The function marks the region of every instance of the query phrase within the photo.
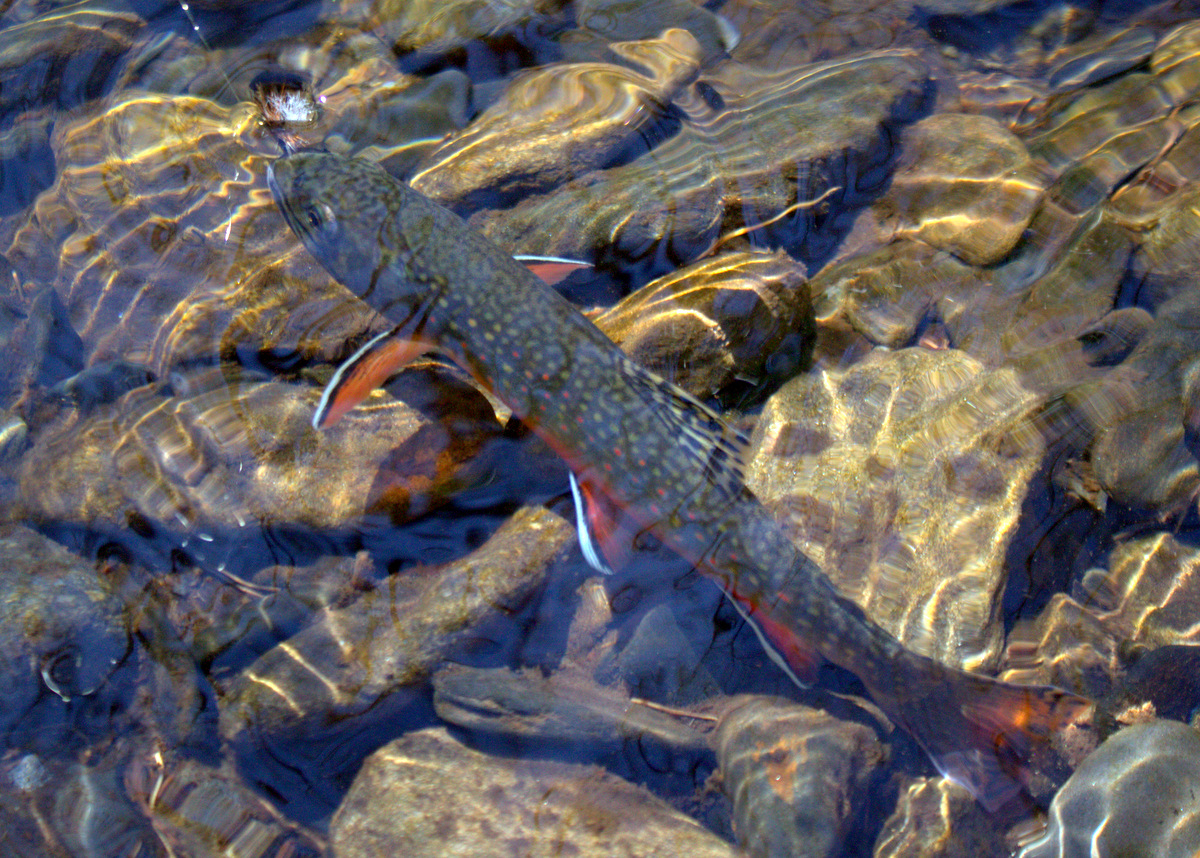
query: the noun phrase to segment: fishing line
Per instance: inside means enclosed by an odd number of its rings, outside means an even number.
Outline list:
[[[192,28],[200,42],[210,54],[214,52],[212,45],[206,40],[202,33],[197,21],[191,12],[190,5],[186,0],[179,0],[179,5],[190,23]],[[218,65],[219,70],[227,85],[230,92],[236,92],[236,88],[226,72],[223,66]]]

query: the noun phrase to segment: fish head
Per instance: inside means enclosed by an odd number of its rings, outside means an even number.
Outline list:
[[[393,212],[388,190],[397,182],[379,166],[359,159],[348,159],[322,152],[300,151],[277,159],[268,167],[267,181],[278,207],[291,229],[311,253],[333,277],[360,296],[369,292],[379,274],[388,264],[382,233]]]

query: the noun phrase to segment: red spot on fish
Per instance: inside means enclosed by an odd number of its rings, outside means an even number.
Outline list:
[[[622,450],[618,447],[614,447],[613,450],[614,455],[618,456],[619,457],[623,455]]]
[[[611,472],[613,469],[612,464],[608,462],[604,462],[604,467],[607,471]]]
[[[665,489],[662,487],[658,487],[657,489],[657,493],[658,493],[660,497],[665,497],[666,493]]]
[[[543,373],[542,376],[542,380],[547,381],[549,381],[551,377],[549,373]]]
[[[582,425],[585,421],[585,419],[582,415],[578,415],[576,419],[578,424]]]

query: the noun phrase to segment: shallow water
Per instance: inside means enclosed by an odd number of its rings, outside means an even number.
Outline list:
[[[15,854],[216,854],[233,838],[240,854],[358,854],[377,832],[369,808],[443,821],[422,835],[484,854],[489,823],[516,820],[491,843],[607,854],[624,835],[523,820],[524,783],[587,784],[584,768],[522,768],[511,760],[600,765],[667,803],[604,781],[605,809],[664,843],[695,834],[698,849],[785,855],[801,837],[814,854],[1003,854],[1037,825],[1038,811],[993,822],[875,710],[852,675],[827,667],[813,692],[798,691],[716,587],[655,544],[643,544],[615,575],[601,579],[583,562],[564,465],[453,366],[423,357],[326,433],[309,423],[333,367],[388,325],[322,270],[288,229],[265,184],[266,167],[287,144],[371,159],[456,211],[507,251],[588,262],[556,286],[634,357],[711,405],[750,436],[748,484],[840,588],[909,648],[968,669],[1097,698],[1108,722],[1192,718],[1198,470],[1194,255],[1200,31],[1184,6],[1125,3],[1082,9],[1045,3],[834,4],[641,2],[397,4],[393,3],[8,4],[0,14],[0,259],[6,270],[0,328],[9,358],[0,374],[6,625],[4,827]],[[375,769],[346,797],[367,756],[397,738],[416,768],[465,772],[456,804],[423,806]],[[316,113],[280,122],[256,85],[265,78],[312,93]],[[789,759],[791,810],[778,809],[756,776]],[[777,695],[786,709],[731,711],[739,695]],[[1139,803],[1125,799],[1108,813],[1135,826]],[[536,698],[551,712],[522,719],[520,706]],[[1175,845],[1195,849],[1184,814]],[[492,802],[489,783],[522,798]]]

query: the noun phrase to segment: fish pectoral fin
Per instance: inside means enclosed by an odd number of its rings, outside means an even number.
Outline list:
[[[552,257],[520,254],[513,257],[548,285],[555,285],[577,270],[594,267],[590,263],[558,257]]]
[[[313,427],[319,430],[326,429],[361,402],[374,390],[381,386],[391,375],[420,355],[431,350],[433,345],[422,341],[403,338],[390,331],[378,335],[370,340],[339,366],[325,388],[313,418]]]
[[[613,575],[613,570],[623,567],[634,553],[637,536],[641,529],[600,491],[595,489],[585,481],[581,483],[573,472],[569,475],[576,511],[576,524],[581,550],[585,559],[592,568],[606,575]]]

